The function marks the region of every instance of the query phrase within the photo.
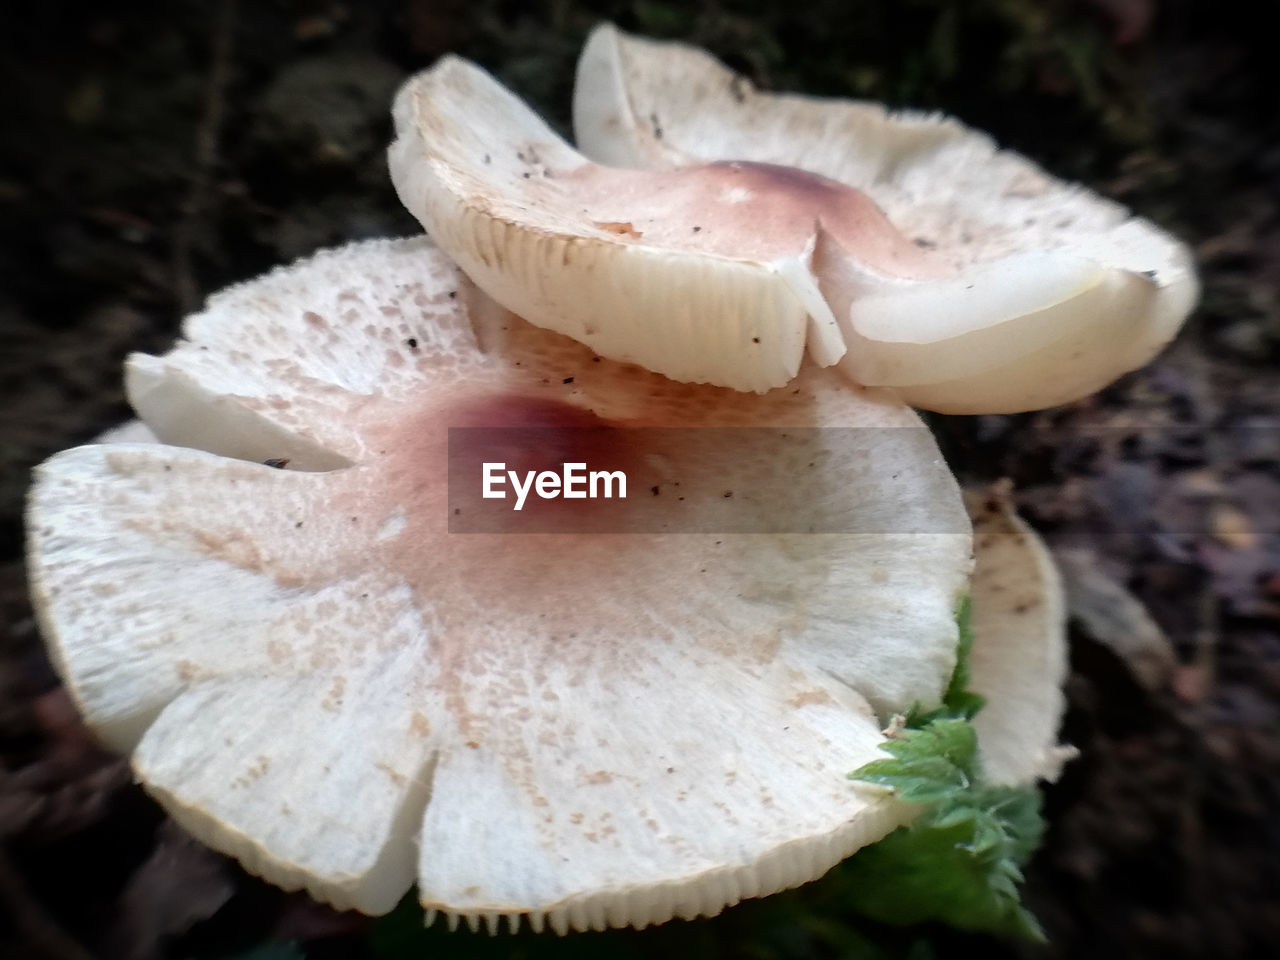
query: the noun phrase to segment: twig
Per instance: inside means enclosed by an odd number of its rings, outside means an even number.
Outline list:
[[[206,91],[203,115],[196,131],[194,166],[188,195],[181,209],[181,217],[174,231],[172,258],[173,281],[176,299],[182,314],[190,313],[200,305],[200,293],[192,269],[192,249],[197,226],[205,208],[213,172],[218,160],[218,144],[224,110],[224,96],[230,73],[231,52],[235,18],[235,0],[223,0],[219,5],[214,29],[211,62]]]

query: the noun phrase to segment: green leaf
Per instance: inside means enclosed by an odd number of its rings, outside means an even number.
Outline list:
[[[927,803],[948,798],[970,787],[976,779],[977,755],[976,737],[973,727],[965,720],[937,720],[921,730],[905,729],[898,737],[881,744],[881,749],[891,754],[894,759],[872,761],[853,773],[852,777],[891,788],[901,799],[916,803]]]
[[[1043,830],[1039,794],[1034,789],[990,786],[981,783],[975,730],[967,720],[938,719],[919,730],[907,729],[881,746],[892,758],[870,762],[850,776],[890,788],[903,800],[927,805],[912,823],[858,853],[847,863],[854,908],[877,921],[900,925],[937,921],[962,929],[1044,939],[1035,918],[1021,906],[1018,885],[1022,878],[1021,868],[1036,847]]]
[[[1021,905],[1019,889],[1023,866],[1037,847],[1044,828],[1038,792],[1032,787],[1019,788],[987,785],[982,780],[976,732],[970,721],[982,706],[983,698],[967,690],[973,635],[969,624],[970,605],[967,597],[956,610],[959,635],[957,662],[940,707],[925,711],[914,705],[905,718],[905,727],[880,746],[891,758],[871,761],[849,776],[890,788],[900,799],[925,806],[911,824],[859,852],[845,864],[853,907],[866,916],[884,923],[905,926],[934,920],[962,929],[1044,940],[1036,919]]]
[[[896,781],[902,797],[929,796],[931,805],[911,824],[859,852],[846,864],[853,907],[875,920],[900,926],[935,920],[961,929],[1044,939],[1035,918],[1021,905],[1018,886],[1022,878],[1021,866],[1035,849],[1043,829],[1038,793],[1034,789],[983,786],[922,788],[914,768],[897,775],[880,770],[875,782]]]

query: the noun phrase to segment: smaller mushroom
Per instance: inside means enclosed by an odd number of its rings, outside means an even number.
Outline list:
[[[950,412],[1004,412],[1076,399],[1142,363],[1175,332],[1197,295],[1187,249],[1116,205],[1057,181],[952,120],[888,114],[876,106],[763,95],[697,50],[627,38],[609,26],[593,33],[580,61],[575,110],[581,155],[482,69],[452,56],[408,82],[397,97],[390,167],[400,197],[438,243],[490,296],[536,324],[569,335],[607,357],[638,363],[674,379],[763,391],[794,378],[805,350],[821,366],[836,364],[858,383],[891,387],[913,405]]]

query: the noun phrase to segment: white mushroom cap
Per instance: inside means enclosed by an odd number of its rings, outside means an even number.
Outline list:
[[[865,192],[900,232],[951,268],[950,276],[917,279],[876,276],[827,261],[820,241],[813,268],[847,347],[840,364],[857,383],[891,386],[911,405],[955,413],[1010,412],[1053,405],[1087,395],[1149,360],[1176,332],[1198,297],[1198,285],[1188,248],[1117,204],[1049,176],[1027,160],[946,116],[891,112],[876,104],[763,93],[704,52],[684,45],[643,40],[604,24],[592,34],[580,59],[574,104],[575,133],[581,151],[598,163],[663,170],[716,161],[751,161],[795,167]]]
[[[810,268],[821,241],[826,256],[879,277],[911,277],[950,274],[949,266],[907,241],[862,194],[821,178],[759,164],[730,163],[657,171],[624,171],[588,162],[491,76],[465,60],[447,57],[403,86],[393,107],[398,137],[389,149],[389,165],[399,196],[436,242],[492,298],[537,325],[566,334],[610,358],[633,362],[677,380],[759,391],[783,385],[796,375],[806,346],[820,365],[833,364],[845,351],[842,335]]]
[[[1067,672],[1066,612],[1063,585],[1052,556],[1033,529],[1016,515],[1006,483],[983,490],[966,491],[965,500],[974,523],[975,568],[972,583],[971,626],[975,640],[970,658],[970,689],[987,698],[975,721],[986,779],[997,784],[1030,783],[1037,779],[1056,779],[1064,761],[1075,755],[1075,750],[1058,746],[1058,730],[1066,703],[1061,688]]]
[[[184,339],[165,357],[133,357],[127,374],[130,398],[161,443],[96,444],[63,452],[41,466],[29,506],[29,563],[38,617],[61,675],[92,726],[117,749],[133,750],[136,775],[186,829],[276,884],[374,914],[390,909],[416,878],[423,905],[475,923],[523,916],[557,931],[652,923],[700,914],[811,879],[910,816],[897,801],[857,791],[845,774],[879,755],[881,717],[918,699],[936,702],[954,660],[953,605],[968,576],[970,540],[957,489],[914,414],[811,367],[788,389],[757,396],[687,385],[595,358],[577,343],[498,314],[462,310],[457,270],[424,240],[355,244],[221,293],[185,324]],[[833,475],[844,487],[829,509],[891,530],[902,515],[919,515],[939,532],[907,534],[518,536],[450,534],[443,450],[447,426],[496,398],[497,404],[547,403],[621,422],[695,426],[839,426],[864,428],[869,442],[851,458],[832,454]],[[787,510],[788,475],[766,463],[755,466],[778,510]],[[909,447],[873,439],[905,434],[925,440]]]

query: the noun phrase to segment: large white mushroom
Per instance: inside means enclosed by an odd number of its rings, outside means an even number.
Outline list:
[[[606,356],[631,361],[676,379],[762,391],[793,378],[806,351],[820,365],[836,364],[858,383],[891,387],[910,404],[948,412],[1004,412],[1048,406],[1086,395],[1148,360],[1176,331],[1197,297],[1197,284],[1187,248],[1115,204],[1060,181],[953,120],[919,114],[892,114],[877,105],[763,94],[698,49],[637,39],[603,25],[592,35],[580,60],[574,107],[579,154],[480,68],[451,56],[409,82],[397,97],[390,165],[400,197],[446,252],[491,296],[536,324],[568,334]]]
[[[853,787],[845,774],[876,756],[885,718],[915,701],[936,702],[955,662],[954,606],[969,577],[970,537],[959,494],[927,433],[909,409],[849,386],[833,371],[807,367],[789,387],[758,396],[683,384],[596,357],[579,344],[496,311],[464,309],[463,277],[424,239],[368,243],[330,252],[220,294],[184,326],[184,338],[168,355],[130,359],[129,398],[161,443],[103,443],[65,451],[41,466],[29,506],[29,563],[38,617],[59,671],[92,727],[113,747],[132,752],[138,778],[191,833],[275,883],[374,914],[389,910],[416,879],[424,906],[473,923],[523,918],[559,931],[652,923],[699,914],[808,880],[911,816],[903,804]],[[851,427],[859,444],[822,446],[820,464],[833,493],[820,507],[825,529],[875,533],[503,535],[449,533],[448,427],[552,424],[669,427]],[[786,518],[796,471],[784,458],[738,464],[741,495]],[[681,457],[641,450],[663,463],[673,483],[681,478]],[[822,445],[850,429],[813,434]],[[720,454],[710,439],[699,463]]]

